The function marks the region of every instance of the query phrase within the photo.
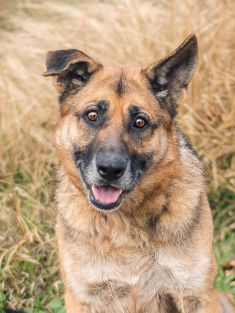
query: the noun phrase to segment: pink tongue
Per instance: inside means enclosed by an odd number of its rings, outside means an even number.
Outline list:
[[[100,203],[105,204],[111,204],[116,202],[123,190],[109,186],[92,186],[92,191],[94,196]]]

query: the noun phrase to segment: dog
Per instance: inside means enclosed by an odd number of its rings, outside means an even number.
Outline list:
[[[216,264],[213,249],[213,227],[211,211],[207,199],[203,166],[196,152],[179,127],[176,120],[177,102],[184,93],[193,75],[198,57],[198,43],[195,35],[190,35],[172,54],[145,68],[113,66],[105,66],[77,49],[52,51],[47,54],[45,76],[52,76],[59,94],[60,117],[55,130],[55,145],[60,164],[57,174],[56,203],[58,212],[56,228],[62,276],[65,286],[65,304],[67,313],[179,313],[222,313],[217,292],[212,286],[216,273]]]

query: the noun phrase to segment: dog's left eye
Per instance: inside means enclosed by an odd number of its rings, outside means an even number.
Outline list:
[[[137,128],[143,128],[146,124],[147,123],[145,119],[139,117],[139,118],[136,119],[134,123],[134,126]]]
[[[95,111],[91,111],[87,113],[87,116],[88,120],[93,121],[93,122],[97,121],[98,117],[98,113]]]

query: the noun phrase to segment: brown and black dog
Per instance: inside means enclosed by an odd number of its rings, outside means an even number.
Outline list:
[[[61,270],[65,286],[65,298],[67,313],[177,313],[221,313],[217,292],[213,288],[216,267],[213,249],[213,227],[210,207],[208,203],[204,179],[203,167],[196,153],[176,123],[176,103],[192,78],[198,55],[198,46],[196,37],[192,35],[171,54],[157,63],[146,68],[130,67],[106,67],[78,50],[61,50],[48,53],[46,76],[54,76],[59,95],[60,109],[61,115],[56,128],[55,139],[57,153],[61,164],[58,170],[56,198],[58,213],[56,230],[59,246]]]

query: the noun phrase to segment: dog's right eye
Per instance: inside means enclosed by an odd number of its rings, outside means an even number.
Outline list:
[[[88,120],[93,122],[97,121],[98,117],[98,113],[95,111],[91,111],[87,113],[87,116]]]
[[[146,121],[142,118],[137,118],[134,124],[134,127],[139,128],[144,128],[145,124],[146,126]]]

